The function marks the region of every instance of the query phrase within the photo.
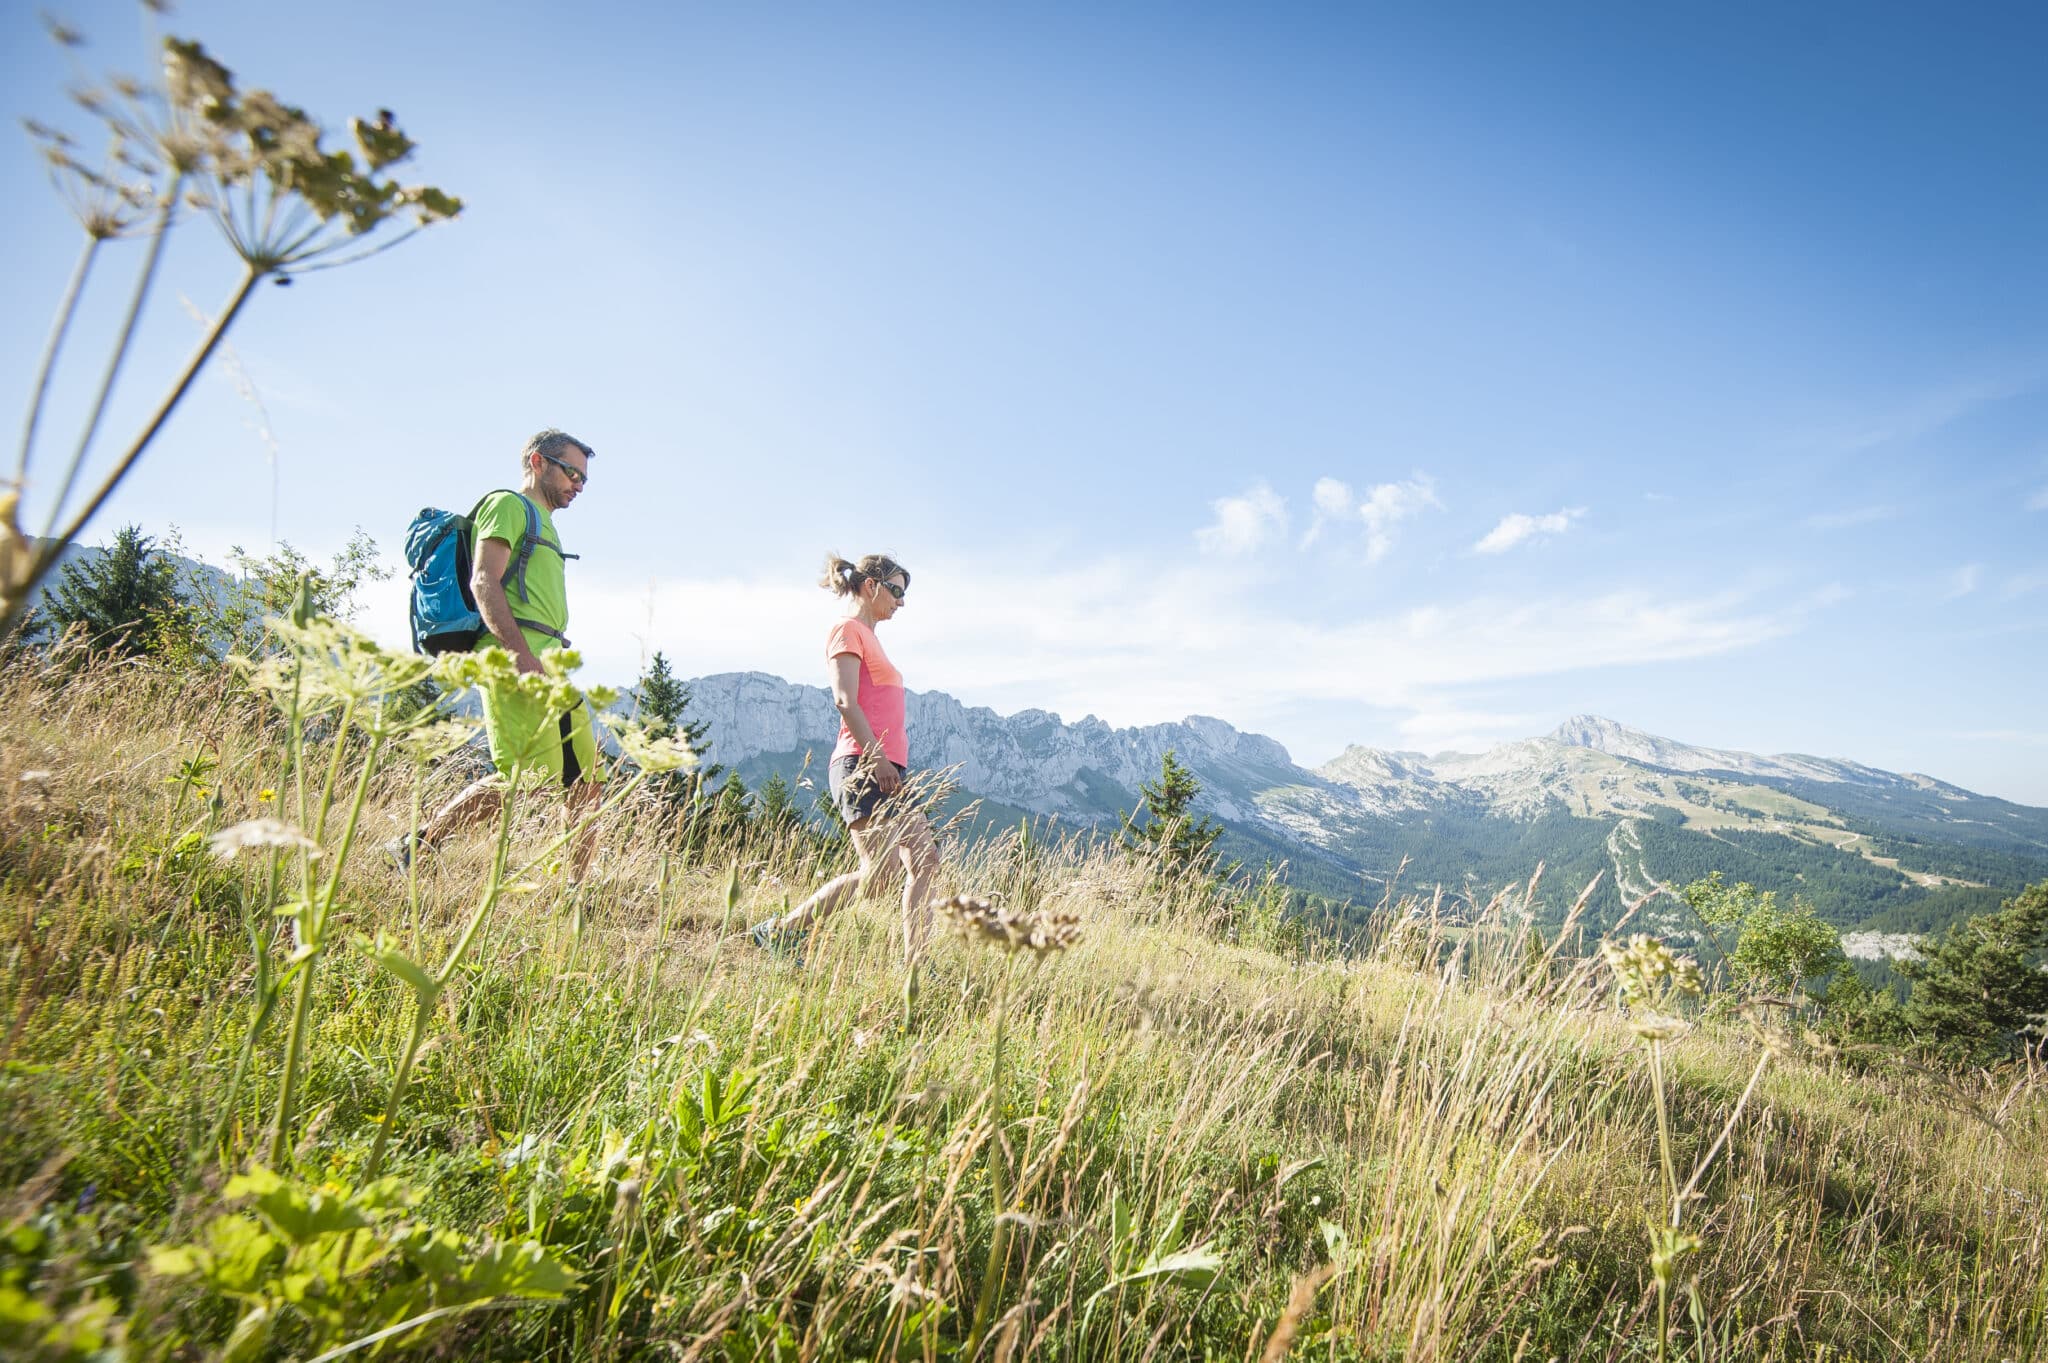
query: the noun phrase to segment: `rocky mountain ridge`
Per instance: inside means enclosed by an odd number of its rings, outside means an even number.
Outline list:
[[[1397,881],[1449,884],[1470,896],[1529,874],[1538,861],[1641,891],[1714,870],[1833,898],[1831,914],[1846,923],[1956,890],[1989,891],[2048,874],[2048,810],[2018,806],[1925,777],[1799,754],[1769,756],[1684,744],[1593,715],[1574,716],[1546,735],[1501,744],[1484,752],[1427,754],[1354,746],[1313,770],[1296,764],[1281,743],[1210,717],[1118,729],[1091,715],[1071,724],[1043,709],[1004,716],[938,692],[911,692],[907,712],[915,768],[954,767],[962,789],[1011,811],[1101,827],[1138,804],[1140,783],[1154,779],[1169,748],[1204,785],[1199,808],[1222,822],[1247,860],[1288,860],[1327,893],[1360,894]],[[775,771],[793,778],[828,757],[839,721],[826,690],[751,671],[695,678],[688,715],[708,722],[713,759],[756,781]]]

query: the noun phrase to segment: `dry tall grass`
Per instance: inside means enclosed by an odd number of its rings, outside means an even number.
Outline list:
[[[1568,906],[1540,885],[1503,897],[1455,943],[1400,914],[1368,954],[1284,956],[1216,940],[1213,900],[1081,839],[949,843],[946,888],[1081,922],[1078,942],[1039,958],[943,934],[908,1005],[889,908],[865,904],[825,924],[802,965],[756,953],[739,930],[839,867],[809,840],[753,835],[686,862],[643,809],[606,826],[596,885],[571,905],[545,868],[492,919],[438,1005],[386,1163],[422,1200],[412,1214],[478,1236],[541,1242],[580,1273],[566,1302],[446,1316],[431,1337],[447,1357],[742,1358],[1038,1358],[1625,1359],[1656,1350],[1649,1231],[1668,1212],[1645,1053],[1587,942],[1535,957],[1525,915]],[[192,835],[277,808],[278,723],[230,683],[102,662],[85,669],[16,660],[0,680],[0,1127],[0,1218],[45,1234],[39,1249],[0,1251],[0,1280],[59,1316],[100,1294],[137,1357],[205,1357],[223,1341],[232,1310],[144,1264],[148,1246],[184,1242],[223,1207],[224,1178],[262,1158],[282,1062],[277,1019],[268,1019],[239,1089],[231,1083],[251,1018],[250,870],[212,858]],[[1680,1358],[2048,1358],[2048,1086],[2037,1071],[1945,1078],[1802,1051],[1772,1061],[1682,1212],[1703,1245],[1676,1273],[1671,1347]],[[338,955],[320,979],[291,1169],[306,1182],[350,1186],[363,1173],[411,1021],[412,996],[364,957]],[[423,864],[417,887],[361,857],[343,879],[348,925],[434,959],[458,933],[488,855],[484,834]],[[1720,1136],[1764,1045],[1747,1025],[1697,1022],[1668,1047],[1672,1137],[1682,1179]],[[439,790],[396,768],[372,787],[372,836],[386,836]],[[303,1357],[287,1321],[264,1347]],[[552,825],[538,810],[517,833],[531,847]]]

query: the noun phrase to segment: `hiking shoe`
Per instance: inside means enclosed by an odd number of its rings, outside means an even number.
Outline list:
[[[748,931],[748,936],[753,945],[775,957],[788,956],[801,965],[805,957],[810,928],[806,925],[793,928],[783,928],[779,918],[769,918],[752,926]]]
[[[407,873],[418,855],[425,850],[416,832],[404,834],[389,840],[381,845],[382,854],[395,870],[402,874]]]

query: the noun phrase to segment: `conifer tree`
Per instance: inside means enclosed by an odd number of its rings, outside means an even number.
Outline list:
[[[774,773],[765,781],[756,796],[755,822],[774,835],[799,828],[800,821],[789,782],[779,773]]]
[[[131,524],[118,531],[112,545],[96,558],[64,564],[61,581],[49,592],[45,609],[50,632],[59,635],[78,625],[95,648],[112,648],[130,657],[148,653],[159,621],[179,610],[183,600],[176,586],[176,566],[155,550],[155,541]]]
[[[721,834],[730,837],[744,830],[750,821],[751,797],[738,771],[729,771],[714,801],[713,821]]]
[[[636,686],[640,714],[656,737],[679,737],[700,762],[694,772],[699,785],[707,785],[724,771],[723,767],[705,762],[711,749],[708,720],[684,718],[693,696],[688,684],[676,678],[664,653],[657,651]]]
[[[2027,888],[1996,913],[1980,915],[1951,926],[1941,939],[1923,944],[1921,959],[1898,962],[1897,971],[1914,982],[1904,1012],[1905,1022],[1918,1039],[1930,1042],[1951,1059],[1983,1064],[1998,1060],[2025,1046],[2041,1044],[2048,1031],[2048,974],[2041,969],[2043,955],[2048,952],[2048,880]]]
[[[1192,806],[1202,787],[1190,770],[1179,763],[1174,750],[1164,752],[1158,781],[1141,783],[1143,824],[1133,815],[1125,816],[1122,834],[1124,848],[1135,856],[1157,862],[1164,878],[1184,872],[1209,875],[1215,866],[1214,844],[1223,830],[1220,825],[1197,816]]]

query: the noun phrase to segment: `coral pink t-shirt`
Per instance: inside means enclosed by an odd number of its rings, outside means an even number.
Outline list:
[[[827,656],[830,661],[849,654],[860,659],[857,702],[882,746],[885,757],[899,768],[908,766],[909,747],[906,726],[906,694],[901,675],[887,658],[873,629],[851,616],[835,623],[828,635]],[[862,746],[843,721],[832,756],[860,755]]]

